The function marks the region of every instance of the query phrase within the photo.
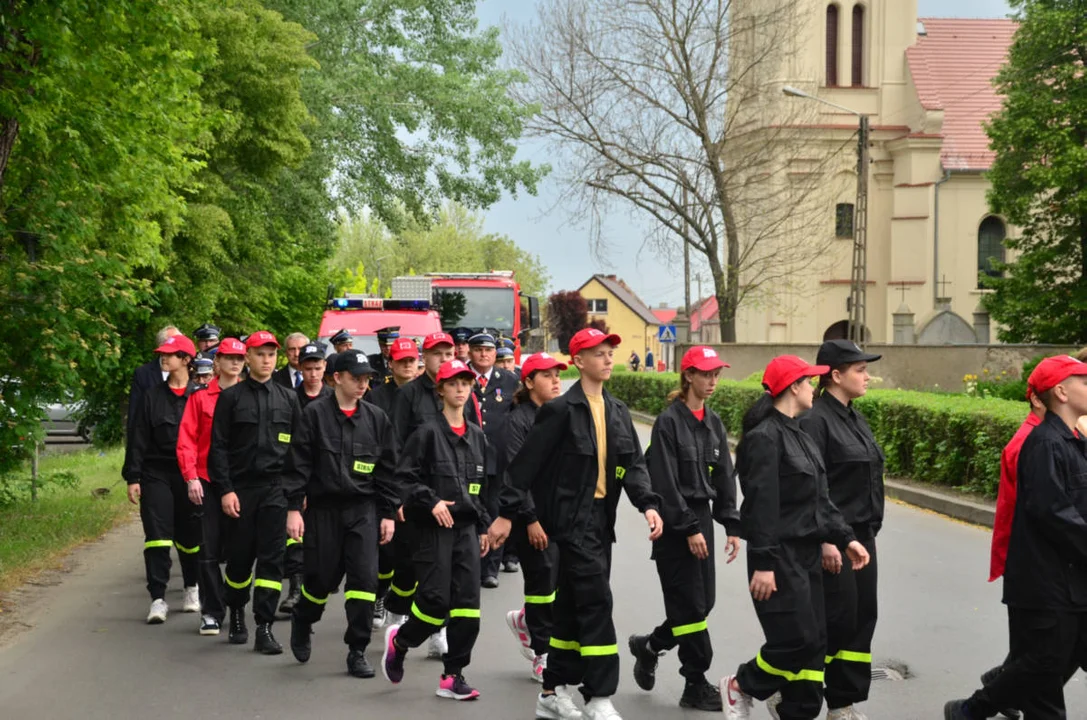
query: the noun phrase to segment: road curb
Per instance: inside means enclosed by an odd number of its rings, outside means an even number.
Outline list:
[[[913,506],[935,512],[955,519],[989,528],[994,527],[995,503],[978,498],[969,498],[932,486],[924,486],[918,483],[899,479],[885,478],[884,483],[887,496]],[[636,422],[652,425],[657,420],[655,416],[642,412],[630,410],[631,417]],[[730,437],[729,442],[731,448],[735,450],[736,441]]]

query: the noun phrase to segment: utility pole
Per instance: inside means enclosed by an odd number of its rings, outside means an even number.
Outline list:
[[[685,308],[688,317],[690,317],[691,310],[690,287],[690,254],[687,227],[686,221],[684,222],[683,243],[684,271],[684,286]],[[685,212],[687,208],[687,190],[685,186],[682,191],[682,201]]]
[[[849,336],[858,346],[865,342],[866,316],[867,262],[868,171],[869,155],[868,149],[870,128],[868,115],[859,115],[857,190],[855,209],[849,323]]]

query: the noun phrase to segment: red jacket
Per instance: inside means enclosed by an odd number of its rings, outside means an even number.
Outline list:
[[[194,393],[186,406],[179,430],[176,454],[182,477],[185,481],[197,477],[208,482],[208,471],[207,462],[210,445],[213,416],[221,391],[217,378],[211,381],[205,390]]]
[[[1002,576],[1004,572],[1017,497],[1017,469],[1020,450],[1025,440],[1032,430],[1042,422],[1032,411],[1001,453],[1001,472],[995,516],[991,548],[991,566],[989,582],[994,581]]]

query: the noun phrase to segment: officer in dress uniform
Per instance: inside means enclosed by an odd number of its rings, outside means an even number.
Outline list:
[[[390,358],[391,347],[400,337],[400,326],[381,328],[376,334],[380,349],[380,352],[368,356],[369,363],[375,374],[371,388],[381,385],[391,375]]]
[[[219,344],[221,335],[221,329],[217,326],[208,323],[204,323],[194,331],[193,335],[196,341],[196,347],[199,352],[204,354],[209,357],[213,357]]]
[[[329,338],[335,353],[341,353],[353,347],[353,336],[345,329],[341,329]]]
[[[446,331],[454,340],[454,358],[466,363],[466,365],[469,361],[469,339],[474,333],[471,329],[462,327],[456,328]]]

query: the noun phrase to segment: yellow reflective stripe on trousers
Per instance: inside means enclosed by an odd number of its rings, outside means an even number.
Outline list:
[[[429,624],[441,626],[445,620],[431,616],[424,613],[418,608],[417,604],[413,603],[411,609],[412,614],[420,620]]]
[[[144,547],[146,549],[162,547],[168,548],[173,546],[173,540],[151,540],[145,542]]]
[[[602,646],[580,646],[580,654],[584,657],[601,656],[618,655],[618,645],[604,645]]]
[[[829,664],[835,660],[839,660],[851,662],[870,664],[872,663],[872,657],[871,653],[866,653],[842,650],[834,655],[825,656],[825,663]]]
[[[259,588],[261,587],[278,591],[282,591],[282,584],[283,583],[264,579],[256,579],[254,582],[254,587]]]
[[[318,605],[322,605],[326,604],[328,600],[328,596],[322,599],[320,599],[310,594],[306,589],[303,584],[301,587],[301,594],[308,600],[313,603]]]
[[[395,571],[390,571],[386,573],[378,572],[378,580],[388,580],[394,578]]]
[[[685,625],[672,627],[671,631],[674,637],[679,637],[704,631],[707,631],[708,628],[706,619],[702,621]]]
[[[577,652],[580,648],[580,644],[575,641],[569,641],[558,639],[551,637],[549,641],[550,647],[560,650],[565,650]]]
[[[397,587],[395,584],[390,585],[390,589],[399,596],[404,597],[409,597],[413,595],[419,583],[415,583],[417,584],[407,591]]]
[[[187,554],[194,554],[198,553],[200,549],[199,545],[193,548],[188,548],[183,546],[179,544],[175,541],[174,546],[178,551]]]
[[[224,579],[227,585],[235,589],[244,589],[248,587],[253,578],[252,574],[243,582],[239,583],[232,581],[228,575],[224,574]]]
[[[345,601],[357,600],[373,602],[376,600],[376,594],[371,592],[352,590],[348,590],[344,592]]]
[[[760,651],[756,657],[756,661],[759,668],[768,674],[784,678],[791,682],[802,681],[806,681],[823,683],[825,674],[822,670],[801,670],[796,673],[776,668],[765,661],[762,657]]]
[[[286,542],[286,546],[289,547],[296,544],[302,544],[304,540],[300,539],[296,540],[292,538],[288,538]]]
[[[479,609],[465,608],[457,608],[449,610],[449,618],[472,618],[479,619],[481,616]]]
[[[553,591],[550,595],[542,596],[526,595],[523,601],[527,604],[550,604],[554,602],[557,594]]]

